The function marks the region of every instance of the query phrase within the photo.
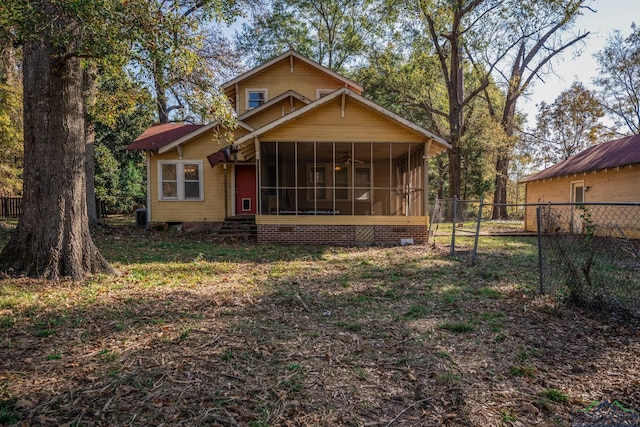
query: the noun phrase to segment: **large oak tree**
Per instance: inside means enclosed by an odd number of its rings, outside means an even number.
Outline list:
[[[86,160],[82,57],[101,56],[117,51],[121,26],[125,21],[126,14],[120,7],[124,4],[117,1],[32,1],[10,0],[0,9],[1,37],[6,41],[23,46],[24,150],[23,213],[15,231],[0,255],[0,269],[6,272],[55,279],[66,276],[79,280],[92,273],[114,273],[115,271],[102,256],[94,244],[90,234],[87,213],[85,164]]]

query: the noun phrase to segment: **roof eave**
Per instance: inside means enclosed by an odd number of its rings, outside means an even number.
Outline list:
[[[158,154],[162,154],[174,149],[183,144],[200,135],[219,124],[219,122],[213,122],[201,127],[192,132],[187,134],[168,144],[162,147],[158,148]]]
[[[344,94],[364,104],[378,112],[394,120],[420,134],[442,145],[446,149],[452,149],[451,145],[444,139],[426,130],[415,124],[361,96],[346,88],[342,88],[305,106],[300,109],[268,124],[238,139],[235,143],[240,144],[257,137],[279,126],[304,114],[308,111],[331,101]]]

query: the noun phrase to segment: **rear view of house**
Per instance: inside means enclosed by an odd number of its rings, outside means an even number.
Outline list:
[[[238,117],[238,126],[233,132],[234,143],[229,146],[217,137],[224,131],[217,123],[202,125],[169,124],[153,126],[131,144],[129,149],[146,151],[148,178],[148,221],[152,223],[197,223],[220,224],[230,217],[245,216],[255,219],[259,242],[355,244],[359,243],[396,244],[407,238],[419,243],[426,240],[428,217],[428,158],[450,148],[448,143],[430,132],[363,97],[360,85],[290,50],[222,85]]]

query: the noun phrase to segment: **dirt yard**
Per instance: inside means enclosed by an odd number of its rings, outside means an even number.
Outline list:
[[[220,242],[210,236],[146,231],[122,224],[101,229],[94,237],[102,252],[123,273],[118,277],[95,277],[85,283],[51,283],[23,278],[0,277],[0,425],[39,426],[345,426],[571,426],[571,415],[597,401],[616,401],[629,410],[640,411],[640,329],[637,324],[607,315],[580,312],[536,293],[538,275],[534,238],[486,238],[476,267],[448,256],[448,248],[417,246],[381,248],[296,247]],[[6,243],[12,225],[0,226],[0,247]]]

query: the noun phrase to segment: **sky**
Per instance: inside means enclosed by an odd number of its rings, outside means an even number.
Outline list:
[[[575,58],[572,51],[567,51],[554,65],[555,75],[547,75],[544,82],[538,81],[533,88],[529,97],[520,101],[518,109],[527,114],[529,125],[534,124],[537,105],[541,102],[552,103],[562,91],[570,87],[573,82],[578,80],[590,89],[595,89],[592,80],[596,75],[598,67],[593,55],[604,47],[608,38],[612,35],[614,30],[618,29],[624,37],[631,33],[631,26],[633,22],[640,25],[640,0],[596,0],[590,5],[597,13],[587,11],[577,19],[575,30],[591,32],[581,49],[581,54]]]
[[[543,81],[538,80],[530,91],[526,98],[521,98],[518,103],[518,109],[527,115],[528,125],[534,125],[538,107],[541,102],[552,103],[562,91],[569,88],[573,82],[577,80],[583,83],[588,89],[596,89],[591,82],[596,75],[598,67],[593,55],[604,47],[608,38],[612,35],[614,30],[620,30],[623,36],[630,35],[631,25],[634,22],[640,25],[640,0],[593,0],[589,5],[595,12],[586,11],[577,20],[574,30],[589,31],[590,35],[582,45],[578,56],[570,49],[555,60],[553,66],[555,73],[546,75]],[[241,28],[242,20],[226,30],[231,35],[235,31]]]

